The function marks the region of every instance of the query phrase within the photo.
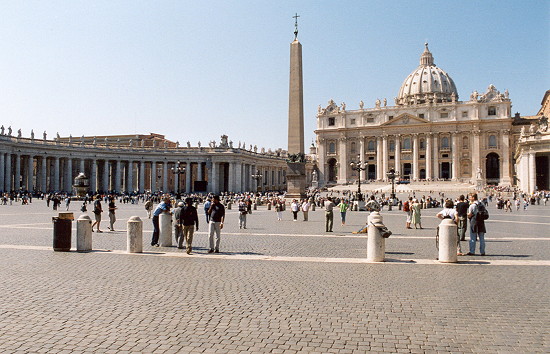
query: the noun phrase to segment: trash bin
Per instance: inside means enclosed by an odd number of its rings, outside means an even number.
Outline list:
[[[65,252],[70,251],[71,247],[72,220],[59,217],[52,217],[53,225],[53,247],[54,251]]]

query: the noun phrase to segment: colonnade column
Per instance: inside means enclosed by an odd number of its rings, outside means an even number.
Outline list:
[[[86,159],[82,158],[80,160],[79,168],[79,172],[85,173],[85,160]]]
[[[319,168],[319,172],[318,181],[320,186],[324,185],[325,180],[326,166],[326,158],[325,139],[319,139],[317,145],[318,149],[317,150],[319,162],[318,166]],[[248,189],[250,189],[250,182],[248,185]],[[251,171],[250,174],[252,173]]]
[[[432,157],[432,133],[428,133],[425,140],[426,142],[426,154],[425,158],[426,168],[426,178],[427,180],[431,180],[433,178],[432,173],[432,162],[433,164]]]
[[[133,166],[134,162],[131,160],[128,161],[127,176],[127,185],[126,190],[128,193],[132,193],[134,190],[133,185],[134,187],[133,174]]]
[[[218,181],[217,173],[218,175],[218,167],[216,162],[212,161],[211,164],[211,169],[210,174],[211,172],[210,185],[210,191],[213,193],[217,193],[217,191],[218,185],[217,187]]]
[[[384,169],[382,159],[382,149],[383,151],[382,144],[382,139],[379,137],[377,137],[376,140],[377,145],[376,150],[376,155],[377,159],[376,166],[376,177],[377,181],[382,181],[384,178]]]
[[[399,134],[398,133],[395,137],[395,171],[397,172],[401,172],[401,135]]]
[[[139,185],[138,190],[139,188],[139,193],[144,193],[145,187],[145,161],[141,160],[143,161],[140,161],[139,174]]]
[[[15,163],[14,180],[14,184],[13,189],[15,190],[19,190],[21,187],[20,181],[21,179],[21,173],[20,175],[21,169],[21,155],[17,153],[16,155],[15,153]]]
[[[7,153],[6,158],[5,173],[5,177],[4,181],[5,185],[5,191],[9,192],[10,191],[12,190],[12,157],[10,153]]]
[[[511,185],[510,170],[510,152],[509,137],[510,131],[505,129],[502,133],[502,149],[503,153],[502,160],[502,178],[501,183],[505,185]]]
[[[528,159],[528,167],[529,183],[527,193],[531,193],[535,192],[536,182],[536,153],[534,152],[529,152]]]
[[[103,184],[103,186],[102,188],[104,192],[107,192],[109,189],[109,173],[110,171],[109,160],[104,160],[103,176],[102,180]]]
[[[452,137],[451,135],[452,141],[452,178],[453,182],[458,180],[459,162],[458,140],[458,132],[452,132]]]
[[[237,162],[239,163],[236,163],[236,184],[234,192],[235,192],[239,193],[243,191],[242,188],[242,170],[243,166],[241,162]]]
[[[384,180],[386,179],[386,175],[385,175],[388,170],[388,146],[387,135],[382,136],[382,166],[383,166],[381,174],[382,175],[382,179]]]
[[[437,180],[437,178],[438,180],[440,175],[439,160],[438,133],[434,133],[433,136],[433,153],[434,151],[433,160],[433,178]]]
[[[202,162],[198,162],[197,165],[197,179],[200,181],[204,180],[203,179],[203,164]]]
[[[115,178],[114,188],[116,192],[121,192],[121,160],[119,159],[118,158],[115,162],[115,174],[114,172]]]
[[[360,139],[360,162],[362,166],[364,166],[365,160],[365,137],[361,136]],[[360,179],[363,180],[367,180],[367,170],[364,170],[360,171]]]
[[[233,162],[229,162],[228,165],[228,191],[230,192],[234,191],[235,181],[235,163]]]
[[[186,170],[185,179],[186,177],[185,183],[186,183],[185,187],[185,191],[187,194],[191,193],[191,187],[192,179],[191,181],[192,173],[192,166],[191,162],[186,162]]]
[[[34,159],[32,155],[29,155],[27,163],[27,184],[26,188],[28,191],[32,191],[33,189],[33,185],[34,165]]]
[[[5,158],[5,153],[4,151],[0,151],[0,191],[6,191],[5,188],[5,165],[6,167]]]
[[[41,167],[40,178],[40,190],[43,192],[47,192],[48,188],[47,187],[47,156],[43,156],[40,160],[41,162],[40,169]],[[37,177],[37,185],[38,183],[38,175]]]
[[[73,180],[72,171],[72,157],[71,159],[70,157],[66,159],[66,163],[65,170],[66,168],[65,175],[66,176],[65,183],[65,188],[64,186],[65,191],[69,193],[72,192],[72,178]]]
[[[60,189],[60,158],[56,156],[55,158],[54,156],[54,180],[52,186],[53,190],[55,191],[59,191]]]
[[[90,188],[93,194],[94,193],[97,191],[97,161],[96,159],[92,159],[91,164],[90,184]]]
[[[163,180],[162,185],[162,189],[163,193],[167,193],[168,191],[168,163],[167,161],[163,161],[163,177],[162,175]]]
[[[413,180],[418,182],[419,178],[419,173],[420,169],[419,162],[419,143],[418,134],[414,133],[416,134],[413,134],[413,147],[412,151],[413,155]]]

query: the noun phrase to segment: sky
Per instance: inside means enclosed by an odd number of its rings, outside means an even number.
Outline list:
[[[418,66],[424,43],[428,42],[436,64],[454,79],[460,99],[468,100],[472,91],[484,92],[491,83],[502,92],[508,88],[514,111],[524,115],[535,115],[546,90],[550,89],[550,2],[545,0],[377,1],[278,0],[156,1],[0,0],[0,124],[29,136],[32,128],[38,137],[46,130],[49,140],[58,132],[62,136],[81,136],[158,133],[183,145],[189,140],[194,147],[199,140],[204,145],[225,133],[236,146],[239,141],[268,149],[287,148],[289,71],[289,49],[294,37],[294,14],[298,12],[299,40],[303,47],[304,111],[306,152],[315,137],[317,107],[333,99],[339,104],[345,101],[347,110],[357,109],[362,99],[367,107],[373,107],[376,99],[387,98],[390,106],[406,76]]]

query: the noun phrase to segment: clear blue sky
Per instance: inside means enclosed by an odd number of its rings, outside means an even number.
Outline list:
[[[370,108],[376,99],[386,97],[391,105],[405,77],[417,67],[424,42],[428,41],[436,63],[454,79],[461,99],[467,99],[473,90],[484,92],[490,83],[502,91],[509,89],[514,111],[528,116],[537,112],[544,93],[550,86],[550,2],[545,0],[485,1],[327,1],[319,0],[297,1],[222,0],[216,1],[54,1],[6,1],[0,2],[0,124],[23,130],[23,136],[29,136],[31,127],[39,137],[45,129],[51,139],[57,131],[63,136],[126,134],[156,132],[182,144],[189,139],[195,146],[199,140],[204,144],[225,134],[236,143],[240,141],[268,148],[287,148],[289,45],[293,39],[293,13],[299,13],[299,39],[303,46],[305,123],[306,149],[314,137],[317,106],[333,98],[337,103],[346,102],[347,109],[357,109],[360,99]]]

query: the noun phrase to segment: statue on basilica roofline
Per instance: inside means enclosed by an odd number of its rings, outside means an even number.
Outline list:
[[[383,101],[383,106],[386,107],[387,105],[387,100],[385,97]]]
[[[0,135],[4,135],[5,129],[3,125],[0,127]]]
[[[375,108],[380,108],[381,103],[380,99],[376,99],[375,104]]]
[[[7,135],[10,136],[12,135],[12,130],[11,126],[8,127],[8,131]]]
[[[539,124],[538,132],[544,133],[548,132],[548,119],[547,117],[543,115],[543,116],[539,118],[538,124]]]
[[[20,138],[22,137],[22,133],[21,129],[18,129],[18,133],[17,137]]]
[[[43,133],[43,140],[46,141],[47,139],[47,134],[45,130]]]
[[[32,128],[31,131],[31,139],[34,140],[34,132]]]
[[[362,100],[359,102],[359,106],[361,110],[362,109],[364,108],[364,102]]]
[[[190,148],[191,146],[191,145],[190,141],[187,141],[187,148]]]

